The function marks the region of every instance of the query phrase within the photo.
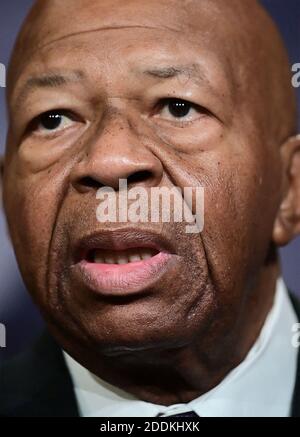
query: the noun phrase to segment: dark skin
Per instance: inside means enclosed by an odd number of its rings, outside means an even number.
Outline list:
[[[255,1],[145,1],[52,0],[37,2],[26,22],[19,37],[9,69],[8,87],[9,129],[3,174],[4,202],[10,233],[24,281],[42,312],[52,333],[63,348],[90,371],[144,400],[166,405],[189,401],[213,388],[244,359],[258,335],[272,304],[279,268],[273,248],[287,243],[299,233],[300,187],[300,138],[296,134],[295,104],[286,54],[274,25]],[[184,224],[140,224],[139,229],[157,233],[170,242],[177,261],[145,294],[126,301],[106,300],[89,292],[73,275],[74,251],[77,239],[91,231],[127,233],[132,228],[131,224],[104,225],[96,221],[96,190],[104,184],[116,188],[120,177],[147,187],[160,186],[205,186],[205,228],[201,234],[186,234]],[[31,121],[44,112],[55,109],[67,109],[63,127],[51,133]],[[188,119],[173,118],[163,99],[171,97],[192,102]],[[144,171],[144,179],[135,182],[131,175]],[[52,79],[55,73],[65,77]]]

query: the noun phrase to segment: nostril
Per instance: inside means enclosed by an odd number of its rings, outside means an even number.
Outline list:
[[[149,181],[152,181],[154,176],[152,172],[146,170],[144,171],[138,171],[131,174],[128,177],[120,175],[119,178],[109,180],[109,178],[106,178],[106,185],[112,187],[117,191],[120,187],[120,179],[127,179],[127,185],[132,186],[141,183],[149,183]],[[97,177],[88,176],[84,176],[76,181],[76,186],[77,190],[84,192],[92,190],[97,190],[105,186],[104,180],[100,181]]]
[[[134,173],[127,178],[127,182],[129,186],[131,184],[136,184],[142,182],[148,181],[148,180],[152,179],[153,175],[152,172],[145,170],[143,171],[139,171]]]
[[[97,189],[103,186],[100,182],[95,179],[91,177],[82,177],[80,181],[80,185],[85,187],[88,188],[97,188]]]

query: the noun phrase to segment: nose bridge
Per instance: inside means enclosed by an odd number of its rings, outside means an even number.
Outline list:
[[[109,163],[117,161],[121,158],[121,161],[129,160],[133,162],[138,160],[138,148],[141,153],[142,146],[139,147],[139,142],[138,135],[134,130],[131,123],[121,114],[115,113],[114,115],[110,115],[104,122],[102,128],[101,125],[96,133],[94,140],[90,142],[88,153],[97,161]]]
[[[78,163],[73,180],[78,185],[88,178],[94,181],[93,185],[110,186],[116,189],[119,185],[119,179],[127,179],[128,182],[137,180],[141,183],[155,185],[159,184],[162,177],[163,169],[162,164],[159,160],[144,143],[141,137],[130,120],[118,112],[114,112],[114,114],[110,114],[102,123],[95,132],[94,138],[89,141],[84,151],[84,158]]]

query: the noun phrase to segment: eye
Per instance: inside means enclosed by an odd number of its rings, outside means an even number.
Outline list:
[[[170,98],[168,99],[164,99],[160,104],[159,116],[164,119],[172,121],[176,120],[183,121],[192,121],[198,118],[201,114],[201,107],[196,105],[192,103],[181,99]],[[204,107],[202,112],[205,111]]]
[[[45,134],[54,133],[65,129],[73,124],[76,118],[66,111],[60,110],[52,110],[54,111],[49,111],[42,114],[35,118],[31,123],[28,130],[34,131],[38,133]]]

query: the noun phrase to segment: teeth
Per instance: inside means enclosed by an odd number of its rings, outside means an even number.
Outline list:
[[[144,260],[150,259],[152,256],[153,255],[149,252],[144,251],[142,252],[141,253],[141,258]]]
[[[152,249],[144,248],[146,249],[129,249],[124,251],[120,251],[96,250],[94,252],[94,259],[93,257],[95,263],[104,264],[117,264],[122,265],[134,262],[138,262],[142,260],[147,260],[154,256],[158,252]]]
[[[100,255],[96,253],[95,256],[94,260],[96,264],[97,263],[103,263],[105,262],[103,257]]]
[[[131,254],[133,255],[129,255],[129,262],[137,262],[142,260],[141,256],[138,254]]]
[[[118,256],[117,254],[116,258],[117,264],[128,264],[129,262],[128,256],[127,258],[125,255],[120,255]]]
[[[116,263],[115,258],[115,257],[107,255],[105,255],[105,263],[108,264],[114,264]]]

